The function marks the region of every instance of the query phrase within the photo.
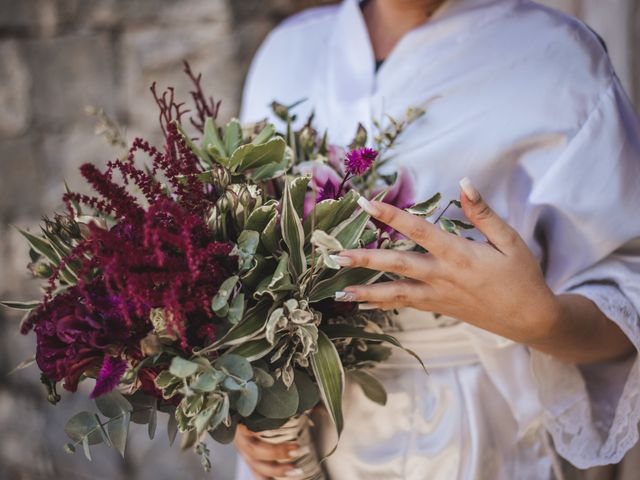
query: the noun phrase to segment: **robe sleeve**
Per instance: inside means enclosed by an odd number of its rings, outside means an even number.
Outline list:
[[[576,293],[591,299],[607,317],[618,325],[639,351],[640,347],[640,174],[640,125],[631,105],[617,79],[613,78],[596,105],[558,159],[533,185],[529,199],[531,211],[537,215],[537,224],[546,245],[545,273],[547,282],[556,293]],[[544,409],[544,422],[558,453],[579,468],[619,462],[627,451],[638,441],[638,425],[640,421],[640,360],[637,352],[630,358],[620,361],[584,366],[566,364],[540,352],[531,351],[531,362],[539,397]]]

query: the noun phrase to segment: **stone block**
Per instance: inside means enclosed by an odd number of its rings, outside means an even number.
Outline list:
[[[31,137],[23,137],[16,139],[0,140],[0,220],[8,223],[18,216],[38,214],[39,209],[39,200],[43,191],[44,176],[38,159],[35,154],[35,139]]]
[[[86,105],[99,105],[112,112],[115,101],[115,89],[116,73],[111,40],[107,33],[93,35],[79,35],[58,37],[50,39],[29,40],[26,44],[26,53],[33,77],[32,99],[34,116],[33,120],[37,127],[45,131],[59,131],[74,122],[84,121],[84,109]]]
[[[149,89],[153,81],[157,82],[159,91],[169,86],[175,87],[178,98],[188,100],[191,86],[187,78],[182,72],[182,60],[187,59],[195,72],[202,72],[204,88],[215,98],[223,100],[221,117],[229,117],[237,112],[242,82],[235,59],[236,45],[227,25],[214,23],[209,25],[186,27],[149,28],[126,32],[121,43],[123,62],[122,86],[119,92],[120,98],[120,113],[131,130],[147,135],[158,132],[158,112]]]
[[[17,41],[11,40],[0,42],[0,78],[0,138],[14,137],[24,132],[28,125],[30,113],[30,76],[26,62]]]

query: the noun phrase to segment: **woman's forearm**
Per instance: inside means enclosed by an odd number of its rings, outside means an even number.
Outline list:
[[[564,294],[557,297],[558,302],[557,315],[547,336],[539,341],[529,343],[530,347],[551,355],[565,362],[570,363],[586,364],[621,359],[630,355],[635,351],[633,344],[618,326],[603,314],[596,304],[584,296],[576,294]]]

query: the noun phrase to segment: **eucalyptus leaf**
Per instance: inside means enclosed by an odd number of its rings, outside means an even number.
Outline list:
[[[126,412],[119,417],[111,419],[107,424],[107,428],[110,440],[113,445],[124,458],[130,422],[130,413]]]
[[[82,411],[70,418],[66,424],[64,430],[71,440],[77,442],[81,442],[86,437],[90,445],[98,444],[103,442],[102,434],[100,432],[99,420],[95,414],[87,411]]]
[[[195,381],[190,384],[190,388],[196,391],[203,392],[214,392],[220,383],[225,377],[223,373],[215,370],[214,370],[204,372],[197,377]]]
[[[180,357],[173,357],[169,370],[170,373],[176,377],[181,378],[186,378],[194,374],[198,370],[199,366],[198,364],[184,359]]]
[[[225,370],[230,374],[242,380],[247,381],[253,378],[253,370],[250,363],[243,357],[236,354],[228,353],[216,360],[215,365],[216,368]]]
[[[300,370],[295,370],[295,375],[294,380],[299,396],[298,414],[310,410],[317,405],[320,400],[320,393],[318,387],[306,373]]]
[[[291,385],[288,389],[284,384],[281,379],[278,379],[273,386],[262,390],[262,395],[256,409],[257,412],[267,418],[274,419],[287,419],[296,414],[298,408],[299,398],[297,389],[295,384]]]
[[[235,275],[229,278],[228,278],[222,283],[212,301],[211,306],[213,311],[220,315],[220,311],[226,306],[231,294],[233,293],[234,288],[238,281],[239,277]]]
[[[96,398],[95,401],[97,407],[102,414],[108,418],[113,418],[128,412],[132,412],[133,408],[130,402],[117,390],[113,390],[110,392],[102,395]]]
[[[239,392],[239,396],[236,402],[236,407],[239,414],[244,417],[251,415],[255,409],[259,398],[259,389],[255,382],[248,382]]]
[[[229,308],[227,314],[227,320],[233,325],[237,324],[242,318],[244,312],[245,302],[245,297],[243,292],[234,298],[229,305]]]
[[[263,369],[258,367],[254,366],[254,372],[255,380],[258,385],[262,387],[267,388],[271,387],[275,382],[273,376]]]
[[[224,444],[228,444],[233,442],[238,422],[237,419],[237,415],[231,416],[231,423],[227,426],[223,421],[214,429],[209,431],[210,436],[219,443]]]

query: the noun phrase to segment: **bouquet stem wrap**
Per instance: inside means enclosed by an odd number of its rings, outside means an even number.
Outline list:
[[[274,477],[275,480],[326,480],[327,478],[320,464],[316,449],[312,439],[310,430],[313,425],[309,411],[290,419],[281,427],[277,429],[262,431],[257,435],[262,441],[277,445],[285,443],[294,442],[298,443],[301,449],[308,448],[308,452],[300,456],[294,460],[295,467],[300,469],[305,473],[296,477]]]

